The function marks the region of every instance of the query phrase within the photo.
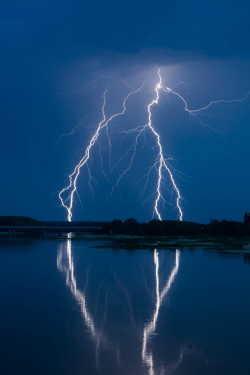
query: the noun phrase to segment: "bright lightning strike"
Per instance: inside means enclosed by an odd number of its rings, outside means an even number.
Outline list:
[[[170,158],[165,158],[161,141],[160,135],[154,128],[152,120],[152,114],[151,110],[153,106],[158,104],[160,96],[160,90],[176,96],[183,102],[185,111],[203,126],[207,126],[215,130],[201,120],[200,115],[204,115],[203,111],[215,104],[222,103],[242,102],[250,95],[250,91],[243,99],[230,100],[232,101],[224,100],[212,101],[204,107],[199,109],[190,110],[186,101],[179,93],[174,90],[181,82],[173,87],[172,89],[163,85],[159,68],[158,73],[158,81],[153,92],[155,92],[155,98],[147,105],[148,121],[146,125],[136,127],[127,131],[123,129],[122,133],[126,135],[137,133],[135,140],[131,147],[127,150],[126,154],[112,167],[111,164],[111,149],[112,145],[110,136],[107,128],[113,119],[124,114],[126,110],[126,102],[133,94],[141,93],[145,83],[137,89],[134,89],[122,80],[131,91],[124,99],[122,111],[114,114],[107,119],[105,114],[106,98],[109,87],[109,83],[103,95],[102,115],[102,119],[88,145],[82,158],[69,176],[69,184],[59,192],[59,198],[63,207],[67,210],[67,219],[71,222],[73,214],[72,211],[75,193],[77,193],[77,182],[81,169],[85,164],[88,171],[90,179],[90,187],[92,190],[91,180],[96,181],[92,178],[88,164],[90,153],[96,143],[100,146],[99,140],[100,133],[105,127],[109,145],[109,168],[111,173],[118,164],[133,150],[133,152],[128,165],[118,178],[116,182],[112,187],[111,192],[107,199],[111,196],[115,189],[119,189],[118,184],[124,176],[130,169],[134,161],[138,144],[139,137],[143,134],[145,135],[145,130],[149,129],[155,138],[158,151],[156,159],[145,176],[147,185],[149,178],[149,174],[155,168],[157,172],[157,178],[155,192],[148,197],[146,201],[151,197],[155,196],[153,215],[154,213],[160,221],[162,218],[159,206],[160,202],[166,203],[162,191],[164,187],[165,172],[169,176],[173,189],[176,195],[176,207],[178,211],[179,220],[183,221],[183,211],[181,207],[181,195],[173,174],[174,169],[169,162]],[[102,166],[102,171],[107,181],[111,183],[105,172]],[[68,193],[68,197],[64,198],[65,193]],[[74,133],[75,127],[72,132],[68,134]],[[145,192],[146,185],[143,190]],[[101,155],[101,150],[99,154]]]
[[[62,206],[66,208],[68,215],[68,221],[70,222],[72,219],[72,210],[74,194],[76,191],[76,185],[82,166],[86,164],[89,159],[90,155],[90,151],[95,144],[99,136],[101,129],[107,127],[109,122],[116,117],[120,115],[123,115],[126,109],[125,105],[127,100],[131,95],[136,93],[141,90],[143,86],[129,93],[124,100],[123,105],[123,111],[119,113],[114,114],[107,120],[104,110],[106,102],[106,96],[108,88],[106,90],[103,96],[103,102],[102,111],[103,119],[99,124],[97,129],[89,144],[86,149],[85,153],[83,157],[77,165],[74,170],[69,176],[70,181],[68,186],[62,189],[59,194],[59,198],[62,204]],[[65,200],[63,200],[62,195],[65,191],[69,191],[71,188],[69,199],[69,204],[67,205]]]
[[[160,137],[158,133],[157,133],[152,125],[151,116],[152,118],[151,110],[151,106],[152,108],[153,104],[158,104],[159,96],[159,90],[163,88],[162,83],[162,79],[160,73],[160,68],[158,71],[159,78],[159,82],[156,87],[155,89],[156,95],[156,99],[153,100],[148,106],[148,112],[149,116],[148,119],[149,120],[147,125],[152,131],[155,136],[156,136],[159,149],[159,157],[158,155],[159,161],[158,174],[157,193],[157,197],[155,201],[154,211],[155,211],[159,220],[162,220],[158,207],[159,202],[162,197],[161,191],[162,177],[163,179],[162,172],[164,168],[165,168],[169,174],[173,187],[177,194],[177,199],[176,204],[179,211],[179,220],[182,221],[183,217],[183,213],[181,208],[180,206],[180,202],[181,196],[179,190],[176,185],[172,172],[171,172],[163,155],[163,149],[160,141]]]

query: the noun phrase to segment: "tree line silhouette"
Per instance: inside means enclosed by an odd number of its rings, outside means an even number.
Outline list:
[[[250,236],[250,217],[248,214],[248,220],[243,222],[229,221],[225,220],[219,221],[215,219],[208,224],[201,224],[193,222],[165,220],[161,221],[157,220],[152,220],[147,223],[139,223],[136,219],[132,218],[128,219],[123,222],[120,220],[115,220],[110,223],[103,223],[103,233],[107,234],[122,235],[154,236],[174,236],[179,235],[183,236],[204,235],[217,235],[237,237]]]
[[[130,218],[124,221],[120,220],[115,220],[111,222],[99,222],[82,221],[67,223],[69,222],[42,222],[28,217],[12,216],[0,216],[0,226],[8,225],[25,226],[35,226],[39,227],[49,223],[53,228],[62,224],[69,227],[71,226],[100,227],[101,229],[96,231],[96,233],[108,235],[126,235],[149,236],[187,236],[204,235],[236,237],[250,236],[250,213],[245,212],[244,221],[240,222],[223,220],[221,221],[214,219],[208,224],[202,224],[193,222],[168,220],[152,220],[147,223],[146,222],[140,223],[135,218]]]
[[[247,224],[245,223],[250,223],[250,211],[249,213],[245,212],[244,219],[244,223]]]

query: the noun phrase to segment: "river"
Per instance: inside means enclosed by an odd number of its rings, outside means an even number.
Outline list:
[[[104,244],[97,241],[69,240],[0,239],[0,375],[20,374],[105,375],[121,374],[152,375],[174,374],[179,375],[241,375],[250,373],[249,351],[250,343],[250,259],[247,254],[223,253],[215,250],[199,249],[123,250],[98,248]]]

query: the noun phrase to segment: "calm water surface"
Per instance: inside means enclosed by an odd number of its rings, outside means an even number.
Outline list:
[[[21,374],[103,375],[124,374],[229,375],[250,374],[250,263],[248,257],[241,254],[225,254],[208,250],[142,250],[134,251],[103,249],[98,248],[99,242],[75,241],[29,240],[0,240],[0,375]]]

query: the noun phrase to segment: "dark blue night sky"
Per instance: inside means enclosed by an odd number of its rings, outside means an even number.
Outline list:
[[[196,83],[178,87],[178,91],[192,109],[204,106],[213,100],[230,100],[244,98],[250,89],[250,53],[249,2],[212,1],[204,3],[199,1],[151,2],[129,1],[125,2],[61,1],[25,1],[3,1],[0,7],[1,73],[1,146],[0,215],[23,215],[42,220],[64,220],[67,216],[58,199],[58,193],[67,183],[67,177],[82,156],[83,152],[101,117],[101,99],[109,78],[102,78],[91,86],[89,91],[78,91],[99,76],[110,76],[124,79],[134,87],[139,87],[144,79],[149,76],[148,87],[151,91],[157,81],[157,68],[161,67],[164,84],[171,87],[181,81]],[[182,196],[184,221],[208,222],[210,218],[233,220],[242,220],[245,211],[250,211],[249,189],[250,185],[250,154],[249,150],[250,128],[250,97],[241,103],[219,104],[207,110],[205,120],[215,131],[190,119],[181,101],[162,93],[159,103],[152,111],[153,122],[161,136],[165,154],[173,156],[172,166],[183,173],[175,176]],[[140,180],[152,160],[155,145],[149,133],[140,145],[138,155],[131,171],[121,180],[120,191],[116,190],[111,200],[105,201],[111,187],[102,174],[98,147],[93,151],[90,164],[93,177],[98,183],[93,182],[94,198],[88,185],[89,179],[87,171],[83,170],[79,179],[78,192],[73,209],[73,220],[110,220],[134,217],[141,221],[149,221],[152,216],[154,199],[142,204],[152,192],[156,182],[152,174],[146,194],[141,198],[142,187]],[[112,162],[113,166],[129,144],[129,139],[121,139],[120,129],[144,124],[146,120],[146,105],[153,99],[154,93],[148,93],[128,102],[126,116],[112,123]],[[112,79],[107,104],[107,115],[121,110],[126,88],[122,82]],[[167,204],[161,210],[164,219],[177,219],[178,215],[174,206]],[[60,138],[61,134],[68,133],[96,108],[96,112],[71,136]],[[174,204],[174,193],[166,180],[166,200]],[[103,155],[107,155],[107,145],[103,139]],[[117,178],[122,170],[122,164],[115,172]]]

